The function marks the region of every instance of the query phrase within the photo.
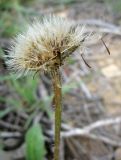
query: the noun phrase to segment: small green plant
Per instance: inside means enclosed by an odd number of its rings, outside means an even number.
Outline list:
[[[7,97],[0,96],[0,102],[4,103],[5,102],[8,107],[7,107],[3,110],[0,111],[0,119],[4,118],[7,115],[12,112],[18,112],[23,111],[21,112],[29,113],[29,116],[25,123],[23,127],[24,130],[28,130],[26,134],[25,134],[26,154],[26,159],[29,160],[38,160],[42,159],[43,160],[45,155],[46,151],[44,144],[45,143],[44,136],[42,132],[42,129],[40,124],[33,124],[31,127],[31,124],[37,113],[36,110],[38,107],[38,110],[42,110],[45,112],[47,112],[48,116],[51,116],[51,111],[48,109],[46,108],[49,106],[45,105],[50,102],[50,98],[48,97],[49,102],[46,101],[42,99],[43,100],[39,100],[36,96],[36,94],[38,83],[38,78],[34,79],[31,77],[27,77],[17,80],[15,80],[15,76],[11,75],[7,75],[7,76],[0,77],[0,82],[5,82],[9,89],[11,93],[8,97],[6,96]],[[46,99],[48,98],[46,97],[45,97]],[[15,98],[14,96],[15,94]]]
[[[52,115],[52,112],[49,107],[52,99],[53,95],[45,97],[43,97],[45,98],[40,100],[34,95],[36,95],[36,91],[39,81],[38,77],[36,77],[36,79],[31,78],[33,77],[27,77],[17,80],[14,79],[17,78],[13,75],[8,75],[0,77],[0,82],[6,82],[6,85],[7,83],[9,90],[10,88],[11,95],[17,95],[16,98],[12,97],[4,97],[0,96],[0,102],[7,103],[8,107],[0,112],[0,119],[4,118],[7,115],[12,112],[18,112],[22,110],[26,113],[27,112],[29,111],[29,117],[26,121],[24,126],[24,130],[28,130],[26,135],[25,133],[26,156],[27,160],[37,160],[40,156],[40,160],[42,159],[43,160],[45,155],[46,151],[44,144],[44,137],[42,131],[41,125],[37,123],[32,125],[31,124],[33,120],[36,115],[37,114],[36,109],[40,107],[40,109],[47,113],[47,114],[51,119]],[[75,83],[72,83],[64,85],[63,86],[62,90],[63,96],[71,90],[73,89],[71,88],[77,88],[78,86],[79,85]],[[28,106],[28,108],[25,107]],[[24,84],[23,82],[24,80]],[[36,140],[35,138],[36,136]]]

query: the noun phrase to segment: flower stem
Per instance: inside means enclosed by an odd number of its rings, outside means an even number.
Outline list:
[[[62,104],[62,100],[61,85],[61,76],[58,68],[57,70],[56,68],[55,73],[53,79],[54,95],[54,99],[55,115],[55,141],[54,156],[54,160],[59,160],[59,154],[60,138],[61,122],[61,118]]]

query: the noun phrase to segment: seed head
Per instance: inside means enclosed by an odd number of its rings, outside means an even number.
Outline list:
[[[7,55],[6,56],[6,63],[9,69],[11,69],[21,75],[21,74],[25,74],[29,71],[37,71],[42,70],[51,72],[55,66],[59,66],[60,67],[64,62],[66,58],[67,57],[71,55],[78,47],[82,45],[85,37],[84,33],[84,29],[70,21],[56,16],[52,16],[44,17],[42,21],[37,20],[32,23],[32,24],[28,26],[27,30],[23,33],[18,35],[13,42],[11,47]],[[60,61],[57,60],[58,55],[60,57]]]

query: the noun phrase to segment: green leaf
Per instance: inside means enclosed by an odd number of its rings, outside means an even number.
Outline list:
[[[39,124],[34,124],[28,131],[26,135],[26,139],[25,137],[26,143],[26,160],[43,160],[45,155],[46,151],[44,143],[44,137],[42,131],[42,130]]]

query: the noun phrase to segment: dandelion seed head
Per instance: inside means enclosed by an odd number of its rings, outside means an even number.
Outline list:
[[[62,56],[62,64],[59,65],[61,66],[65,60],[66,57],[72,54],[76,49],[82,45],[82,42],[85,36],[84,33],[84,27],[81,27],[66,19],[61,18],[61,17],[54,16],[50,15],[52,16],[44,17],[42,21],[36,20],[30,25],[28,27],[26,31],[20,34],[14,39],[11,47],[7,55],[6,56],[6,63],[9,69],[13,70],[19,74],[26,74],[31,71],[44,70],[44,71],[48,70],[50,71],[53,67],[56,62],[56,58],[57,54],[63,55]]]

